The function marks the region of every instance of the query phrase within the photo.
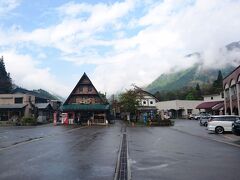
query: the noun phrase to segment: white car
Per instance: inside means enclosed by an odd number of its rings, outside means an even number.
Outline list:
[[[220,115],[218,116],[211,116],[210,120],[209,118],[207,129],[210,131],[213,131],[218,134],[221,134],[225,132],[231,132],[232,130],[232,126],[233,122],[239,119],[239,116],[229,115]]]

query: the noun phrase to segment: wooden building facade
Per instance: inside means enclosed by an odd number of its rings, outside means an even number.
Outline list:
[[[107,118],[109,111],[109,105],[107,101],[102,97],[92,83],[88,76],[87,76],[85,72],[77,84],[74,88],[62,107],[63,113],[67,114],[67,118],[69,123],[71,124],[75,122],[80,121],[81,123],[85,123],[89,122],[92,124],[106,124],[107,122]]]

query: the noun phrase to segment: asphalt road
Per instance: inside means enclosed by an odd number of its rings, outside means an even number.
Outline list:
[[[92,127],[60,126],[54,127],[51,125],[32,127],[0,127],[0,179],[64,179],[101,179],[106,180],[114,178],[115,169],[117,162],[122,135],[125,131],[125,124],[121,122],[116,121],[116,123],[107,127]],[[196,121],[181,120],[176,122],[174,127],[129,127],[126,129],[131,176],[133,180],[170,179],[198,180],[227,179],[232,180],[240,178],[240,147],[237,142],[240,138],[231,134],[220,135],[210,134],[205,130],[205,127],[200,127]]]
[[[22,127],[12,128],[0,128],[1,133],[1,137],[6,136],[0,139],[1,148],[0,149],[0,179],[35,179],[87,179],[113,179],[121,137],[121,124],[117,124],[109,127],[86,127],[82,128],[64,127],[52,127],[47,126],[43,127],[26,128]],[[9,143],[7,140],[9,136]]]
[[[240,146],[234,146],[234,144],[227,144],[230,142],[224,136],[220,136],[213,134],[208,134],[204,127],[199,127],[198,122],[190,121],[184,120],[186,121],[176,121],[175,126],[170,128],[166,127],[157,127],[141,128],[137,127],[133,128],[128,128],[129,156],[130,160],[132,179],[137,180],[155,179],[162,180],[160,179],[167,180],[211,180],[215,179],[224,180],[238,180],[240,176],[239,166],[240,168]]]

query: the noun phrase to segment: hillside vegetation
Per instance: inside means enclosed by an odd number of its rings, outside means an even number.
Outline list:
[[[149,85],[146,88],[146,90],[152,93],[156,93],[158,91],[171,91],[178,90],[184,87],[195,87],[198,83],[201,87],[207,84],[213,83],[214,79],[215,81],[219,71],[220,70],[222,73],[223,77],[224,77],[230,73],[235,67],[229,65],[229,66],[224,68],[224,69],[204,69],[201,64],[196,64],[192,67],[184,70],[181,70],[177,72],[167,74],[163,74],[161,75]]]

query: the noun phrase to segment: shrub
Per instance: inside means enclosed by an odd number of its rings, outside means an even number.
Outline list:
[[[154,126],[173,126],[174,125],[174,121],[170,120],[163,120],[159,121],[153,121],[152,124]]]
[[[23,117],[22,121],[22,125],[36,125],[37,124],[37,120],[35,118],[29,117]]]

